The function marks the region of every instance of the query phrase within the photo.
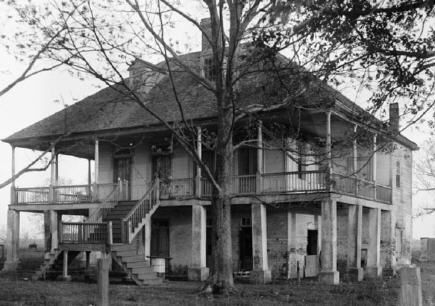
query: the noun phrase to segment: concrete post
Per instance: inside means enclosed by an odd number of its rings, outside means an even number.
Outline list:
[[[15,185],[15,178],[14,180],[15,172],[15,146],[11,146],[12,150],[11,165],[11,176],[12,180],[11,185],[11,196],[10,200],[11,204],[16,204],[17,201],[15,191],[16,186]]]
[[[196,171],[196,184],[195,189],[196,195],[198,198],[201,197],[201,167],[198,165],[197,164]],[[201,127],[197,127],[197,154],[200,160],[201,158],[202,160],[202,131]]]
[[[378,277],[382,276],[382,268],[380,264],[380,246],[381,224],[381,208],[369,208],[369,225],[368,223],[369,238],[366,273],[368,277]]]
[[[109,299],[109,273],[111,261],[111,256],[107,254],[103,253],[102,258],[98,260],[97,266],[98,268],[98,289],[97,306],[106,306],[110,304]]]
[[[291,252],[296,252],[296,229],[297,215],[295,212],[289,211],[288,212],[288,251]]]
[[[321,271],[319,276],[319,280],[324,283],[335,284],[339,284],[339,273],[337,270],[337,205],[335,200],[331,199],[322,200],[321,207],[321,211],[322,233],[321,238],[322,242],[321,261]]]
[[[4,264],[3,271],[15,271],[17,267],[18,262],[19,234],[20,219],[19,212],[11,209],[9,209],[8,212],[7,225],[6,256],[6,260]]]
[[[206,210],[204,206],[200,205],[192,205],[192,252],[191,265],[188,270],[188,279],[191,280],[203,281],[207,279],[209,275],[209,268],[206,267]]]
[[[347,237],[348,239],[347,244],[348,248],[347,253],[347,264],[348,272],[351,278],[356,281],[361,281],[363,278],[363,270],[361,267],[361,254],[362,232],[362,206],[358,205],[348,205],[348,233]]]
[[[251,277],[254,282],[259,283],[267,283],[271,281],[271,272],[268,266],[267,243],[267,221],[266,208],[264,204],[257,203],[255,204],[251,204],[252,239],[253,259],[253,270],[251,273]]]

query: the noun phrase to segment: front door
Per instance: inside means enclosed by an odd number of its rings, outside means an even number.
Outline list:
[[[114,160],[114,183],[118,183],[118,182],[122,183],[122,188],[121,199],[128,200],[130,200],[131,192],[131,188],[130,183],[131,179],[131,158],[129,157],[116,157]]]
[[[252,245],[252,227],[250,226],[243,226],[240,228],[239,237],[239,246],[240,266],[240,270],[243,271],[251,271],[253,267],[253,262],[252,258],[253,254]]]
[[[156,155],[158,156],[153,156],[152,161],[152,168],[153,178],[158,177],[160,181],[160,197],[164,198],[169,196],[169,187],[172,170],[171,155]]]
[[[317,255],[318,239],[318,230],[308,230],[307,243],[307,255]]]
[[[168,220],[158,219],[156,220],[152,220],[151,233],[151,257],[168,258],[169,256],[169,224]]]

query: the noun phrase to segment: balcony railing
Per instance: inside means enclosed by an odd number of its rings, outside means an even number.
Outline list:
[[[331,190],[336,192],[391,204],[391,187],[381,185],[355,177],[334,173],[329,181],[326,171],[316,170],[317,171],[286,172],[232,176],[232,194],[237,195],[244,195],[281,193],[304,193],[323,192]],[[143,185],[130,185],[125,181],[116,183],[92,185],[76,185],[49,187],[15,188],[15,204],[75,203],[96,202],[114,203],[121,200],[138,200],[137,195],[150,187]],[[159,196],[162,200],[167,199],[194,198],[192,197],[210,198],[213,190],[212,184],[204,177],[199,180],[201,186],[196,186],[195,178],[179,178],[161,181]],[[136,190],[132,196],[132,189]]]
[[[83,223],[62,222],[60,225],[60,243],[73,244],[102,244],[111,243],[111,227],[110,223]]]

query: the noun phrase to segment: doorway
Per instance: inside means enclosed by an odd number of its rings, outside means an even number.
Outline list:
[[[169,221],[162,219],[158,219],[156,220],[152,220],[151,233],[151,256],[154,257],[164,258],[168,258],[170,253],[169,244]]]
[[[307,255],[317,255],[318,253],[318,230],[308,230],[307,239]]]
[[[253,260],[252,237],[252,227],[250,218],[242,218],[242,223],[239,232],[239,258],[240,264],[239,269],[242,271],[251,271],[253,268]]]
[[[114,183],[122,183],[122,190],[121,199],[126,200],[130,200],[131,194],[131,183],[130,185],[131,177],[131,157],[115,157],[114,162],[114,175],[113,179]]]

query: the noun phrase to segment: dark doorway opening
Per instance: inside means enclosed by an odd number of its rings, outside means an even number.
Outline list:
[[[152,220],[151,239],[151,256],[154,257],[166,258],[169,257],[169,224],[168,220],[164,220],[160,219],[161,220]]]
[[[243,226],[240,228],[239,237],[239,244],[240,266],[240,270],[243,271],[251,271],[253,267],[252,250],[252,227],[250,226]]]
[[[307,243],[307,255],[317,255],[318,253],[318,230],[308,230]]]

